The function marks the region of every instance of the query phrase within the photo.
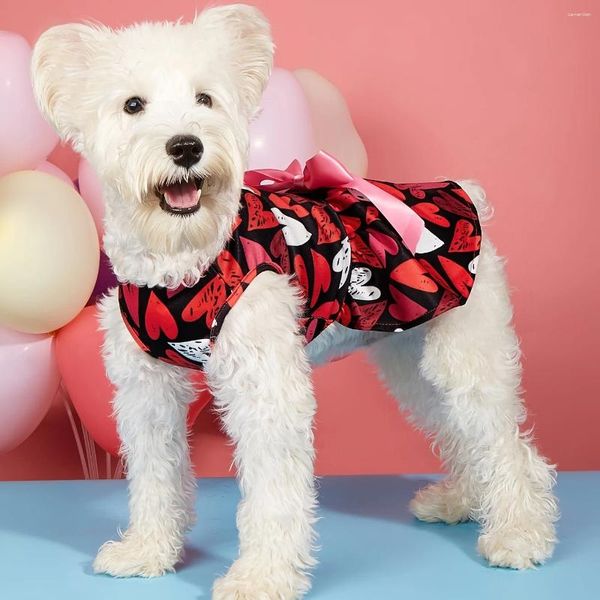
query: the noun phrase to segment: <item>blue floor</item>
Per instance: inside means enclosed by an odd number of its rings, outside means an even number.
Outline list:
[[[405,507],[415,490],[432,479],[425,476],[327,478],[320,480],[320,563],[315,573],[313,590],[307,597],[316,600],[393,600],[397,599],[436,600],[574,600],[600,598],[600,473],[561,473],[558,486],[562,515],[559,530],[561,542],[552,561],[538,570],[521,572],[490,568],[476,554],[477,527],[472,523],[455,526],[423,524],[412,518]],[[117,579],[92,574],[90,563],[99,544],[115,535],[117,526],[125,528],[127,521],[127,492],[124,481],[0,483],[0,597],[12,600],[72,599],[97,600],[210,599],[211,584],[236,555],[237,545],[234,518],[238,494],[235,482],[227,479],[200,480],[198,503],[199,523],[189,537],[186,562],[173,574],[153,580]]]

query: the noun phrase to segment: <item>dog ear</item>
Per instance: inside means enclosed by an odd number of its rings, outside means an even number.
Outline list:
[[[257,8],[243,4],[234,4],[208,9],[197,15],[194,24],[206,30],[211,30],[220,35],[229,36],[230,59],[234,68],[239,74],[238,89],[242,103],[246,110],[249,118],[253,117],[260,104],[261,97],[272,70],[274,47],[271,35],[269,23],[265,17]]]
[[[81,121],[84,117],[86,78],[89,66],[94,55],[98,50],[100,40],[110,30],[101,26],[77,24],[55,26],[43,33],[35,44],[32,57],[31,69],[34,92],[41,111],[57,131],[62,139],[71,141],[76,150],[80,151],[82,146]]]

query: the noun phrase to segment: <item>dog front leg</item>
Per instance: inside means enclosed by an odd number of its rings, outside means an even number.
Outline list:
[[[94,570],[117,576],[158,576],[172,570],[181,557],[185,532],[193,522],[193,501],[194,481],[190,464],[186,432],[186,419],[188,404],[193,400],[195,393],[186,370],[163,363],[148,356],[140,350],[126,330],[118,310],[116,298],[113,294],[104,300],[102,310],[102,324],[106,331],[104,353],[107,372],[118,390],[113,401],[129,483],[130,523],[120,541],[109,541],[101,547],[94,562]]]
[[[290,600],[300,598],[309,587],[308,570],[314,563],[312,551],[315,498],[313,475],[314,457],[312,423],[315,407],[309,368],[298,326],[300,302],[287,277],[264,272],[251,285],[229,314],[220,333],[207,369],[207,376],[226,429],[236,445],[235,457],[242,497],[237,516],[240,542],[240,555],[224,577],[215,582],[213,600]]]

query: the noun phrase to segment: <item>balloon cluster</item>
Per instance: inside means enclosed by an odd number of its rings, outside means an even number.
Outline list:
[[[120,445],[110,404],[114,391],[105,374],[100,351],[102,341],[95,305],[96,299],[117,282],[106,257],[100,250],[104,217],[101,182],[84,158],[80,158],[77,183],[46,159],[58,143],[58,137],[37,110],[29,77],[31,48],[24,38],[11,32],[0,32],[0,207],[0,366],[3,375],[0,390],[0,452],[10,451],[27,438],[44,418],[62,381],[83,426],[103,449],[116,456]],[[251,126],[250,168],[284,168],[294,159],[304,161],[321,149],[336,155],[354,174],[366,174],[366,153],[339,90],[315,72],[305,69],[295,72],[275,68],[263,99],[261,110]],[[204,391],[192,406],[187,420],[190,426],[211,397]]]

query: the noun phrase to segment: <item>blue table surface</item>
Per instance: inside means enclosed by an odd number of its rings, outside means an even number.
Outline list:
[[[559,525],[560,543],[551,562],[538,569],[524,572],[491,568],[476,554],[477,525],[470,523],[453,526],[420,523],[411,516],[406,507],[415,490],[432,480],[433,476],[392,476],[328,477],[320,480],[320,563],[314,574],[314,586],[307,598],[317,600],[443,599],[448,600],[592,599],[600,597],[600,472],[567,472],[559,474],[558,490],[562,515]],[[234,479],[201,479],[198,492],[198,523],[187,539],[187,558],[174,574],[154,579],[114,579],[105,575],[94,575],[90,565],[98,546],[127,525],[127,494],[125,481],[15,482],[0,484],[0,597],[13,600],[82,598],[86,600],[157,599],[209,599],[213,579],[224,572],[237,553],[235,510],[239,495]]]

